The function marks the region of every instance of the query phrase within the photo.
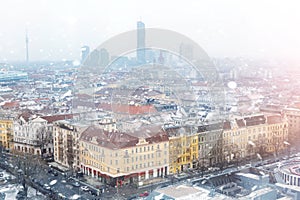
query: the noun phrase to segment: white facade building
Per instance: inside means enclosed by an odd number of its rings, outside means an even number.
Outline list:
[[[34,154],[35,155],[41,155],[45,157],[51,156],[53,153],[52,130],[52,124],[48,124],[46,120],[39,117],[34,116],[30,117],[20,116],[14,123],[14,135],[13,139],[14,147],[14,151],[18,152]]]

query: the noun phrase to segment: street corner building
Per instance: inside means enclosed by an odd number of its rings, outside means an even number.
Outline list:
[[[159,177],[163,177],[169,174],[169,139],[167,134],[162,127],[153,125],[149,126],[141,127],[132,131],[106,131],[97,125],[93,125],[82,132],[80,139],[80,169],[86,174],[99,179],[103,182],[113,185],[119,185],[133,183],[140,184],[149,179]]]

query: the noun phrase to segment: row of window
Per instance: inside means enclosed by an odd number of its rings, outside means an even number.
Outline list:
[[[150,162],[133,165],[132,164],[130,169],[130,166],[124,167],[124,171],[127,172],[134,170],[143,169],[145,168],[154,166],[154,161],[152,161]],[[85,164],[93,166],[101,170],[101,172],[104,168],[104,166],[99,163],[89,160],[84,159],[83,161]],[[164,159],[163,164],[161,161],[155,162],[158,164],[156,165],[167,164],[167,159]],[[115,168],[117,171],[117,173],[120,173],[120,168]],[[107,167],[107,172],[110,172],[111,167]]]
[[[235,132],[226,132],[222,135],[225,137],[229,137],[236,136],[243,134],[245,134],[245,131],[237,131]],[[282,132],[287,133],[287,130],[281,130],[279,131],[271,132],[267,132],[267,136],[269,137],[270,136],[274,133],[278,133],[277,132],[280,134],[284,133]],[[266,137],[266,133],[264,132],[261,133],[261,131],[258,132],[260,137],[262,135],[264,137]],[[248,130],[248,134],[251,134],[251,130],[252,129]],[[252,135],[252,138],[255,139],[256,135]],[[256,129],[253,129],[252,133],[254,134],[255,132],[254,130]],[[280,129],[274,128],[274,130],[278,130]],[[250,138],[249,141],[251,138],[251,136],[247,136]]]

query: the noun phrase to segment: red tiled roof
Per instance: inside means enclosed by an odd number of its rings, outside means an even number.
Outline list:
[[[147,138],[146,139],[147,142],[149,142],[149,144],[162,142],[164,141],[168,141],[169,139],[169,138],[166,132],[158,132],[157,134],[151,137]]]
[[[36,102],[47,101],[51,100],[48,98],[38,98],[34,100]]]
[[[34,115],[33,111],[27,109],[23,111],[18,117],[18,119],[22,117],[25,121],[29,121],[30,118]]]
[[[79,99],[93,99],[93,96],[92,95],[80,93],[81,94],[77,94],[76,97]]]
[[[80,139],[84,141],[91,142],[92,142],[94,136],[96,140],[99,145],[108,148],[112,149],[117,148],[124,148],[136,145],[138,142],[138,138],[129,135],[125,133],[115,132],[109,132],[105,131],[99,127],[97,126],[91,126],[86,129],[86,130],[82,132]]]
[[[223,124],[223,129],[226,130],[230,130],[231,129],[231,125],[229,121],[225,121]]]
[[[48,123],[52,123],[56,121],[68,119],[72,119],[73,118],[73,114],[66,114],[62,115],[58,115],[44,116],[40,117],[42,118],[46,120],[47,120]]]
[[[236,122],[238,126],[238,127],[242,128],[240,127],[245,127],[246,126],[244,120],[242,119],[236,119]]]
[[[156,113],[157,111],[153,105],[140,105],[136,106],[134,105],[114,104],[103,103],[99,104],[98,108],[100,108],[104,110],[112,111],[116,113],[120,113],[134,115],[139,115],[151,113]]]
[[[96,139],[97,143],[101,146],[112,149],[117,148],[122,149],[120,148],[134,147],[139,141],[138,133],[126,133],[117,131],[115,132],[109,132],[105,131],[98,126],[89,126],[85,131],[82,132],[80,139],[87,142],[91,142]],[[161,131],[160,131],[149,137],[144,138],[149,144],[162,142],[164,141],[168,141],[168,137],[166,133],[161,128]],[[142,130],[137,130],[139,131],[143,130],[141,129]]]
[[[7,102],[1,107],[4,109],[10,109],[19,107],[19,102],[15,102],[17,101],[13,102]]]
[[[274,115],[270,116],[267,116],[267,123],[270,124],[274,124],[282,122],[282,117],[279,115]]]
[[[207,82],[203,82],[197,81],[199,82],[192,82],[192,85],[195,86],[207,86],[208,85]]]

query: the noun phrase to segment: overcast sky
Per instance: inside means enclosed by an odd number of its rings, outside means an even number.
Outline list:
[[[27,26],[30,42],[30,60],[48,60],[79,59],[81,46],[86,45],[95,48],[111,36],[136,28],[136,21],[141,19],[149,27],[164,28],[179,32],[193,39],[211,56],[241,56],[277,58],[295,61],[299,61],[300,43],[300,18],[299,5],[298,1],[250,0],[221,0],[217,1],[213,0],[183,0],[179,1],[169,0],[121,0],[117,1],[109,0],[104,1],[98,0],[8,0],[0,2],[0,61],[25,60],[25,31]]]

